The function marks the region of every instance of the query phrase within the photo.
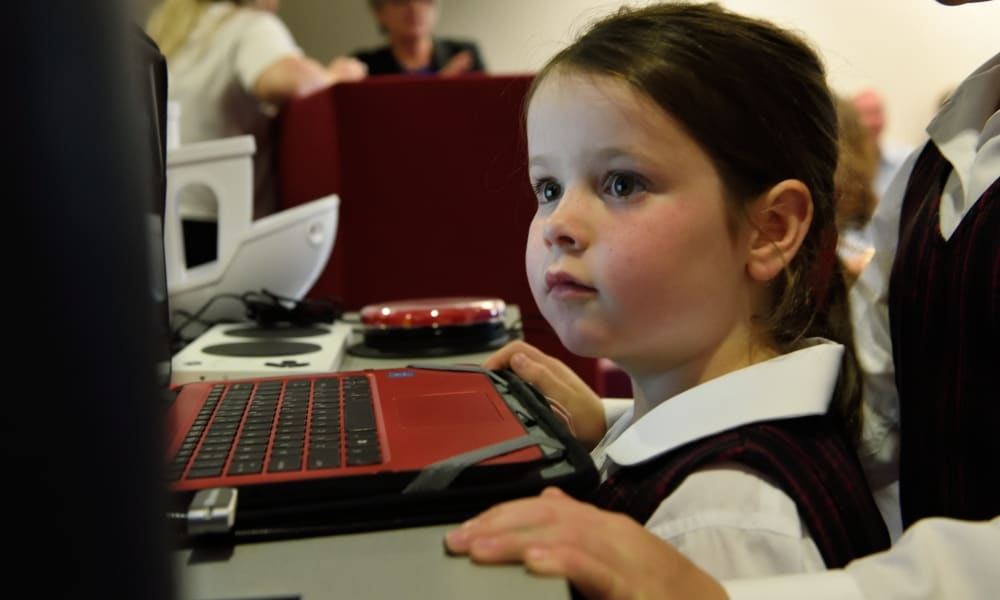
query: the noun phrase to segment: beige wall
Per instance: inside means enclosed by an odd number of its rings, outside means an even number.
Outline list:
[[[887,138],[911,145],[923,138],[923,127],[933,114],[939,95],[1000,49],[996,33],[1000,20],[1000,0],[947,8],[932,0],[721,0],[722,4],[732,9],[762,16],[800,31],[813,40],[827,62],[833,88],[847,94],[869,84],[884,90],[888,106]],[[488,65],[494,72],[521,72],[534,70],[592,19],[623,3],[604,0],[444,0],[439,33],[472,37],[479,42]],[[364,0],[283,0],[281,14],[305,49],[313,55],[323,59],[380,41]]]
[[[887,99],[889,118],[885,136],[900,143],[917,144],[941,94],[962,79],[968,72],[1000,50],[995,30],[1000,22],[1000,0],[947,8],[932,0],[721,0],[723,6],[761,16],[801,31],[812,40],[826,59],[834,89],[847,94],[869,84],[882,89]],[[536,69],[590,20],[623,3],[605,0],[444,0],[438,33],[477,39],[489,68],[495,72],[526,72]],[[279,13],[307,53],[321,60],[381,42],[381,38],[363,0],[283,0]],[[154,0],[133,0],[140,7],[152,6]],[[649,0],[638,0],[633,4],[646,4]]]

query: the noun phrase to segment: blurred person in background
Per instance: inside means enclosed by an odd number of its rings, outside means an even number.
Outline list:
[[[875,177],[879,166],[879,158],[875,147],[869,143],[869,136],[858,112],[850,101],[843,97],[836,97],[836,106],[838,121],[838,160],[834,178],[836,201],[836,220],[838,232],[837,253],[844,268],[844,275],[848,285],[852,284],[873,256],[874,249],[862,233],[873,213],[878,201],[874,186]]]
[[[440,14],[441,0],[367,0],[387,44],[376,48],[356,51],[353,55],[367,65],[369,75],[434,74],[442,76],[456,75],[469,72],[485,72],[486,68],[476,43],[471,41],[436,37],[433,32]]]
[[[862,123],[866,130],[878,160],[878,168],[875,175],[874,182],[875,190],[879,197],[885,194],[891,180],[913,148],[884,141],[883,135],[887,119],[884,99],[881,93],[872,88],[867,88],[854,94],[851,101],[859,115]]]
[[[305,55],[276,13],[280,0],[164,0],[154,10],[145,28],[167,58],[169,99],[180,106],[180,144],[252,134],[256,144],[254,160],[254,217],[259,218],[274,212],[277,206],[272,157],[272,128],[275,117],[282,104],[292,98],[307,95],[332,84],[363,79],[366,74],[366,66],[354,58],[338,57],[325,65]]]

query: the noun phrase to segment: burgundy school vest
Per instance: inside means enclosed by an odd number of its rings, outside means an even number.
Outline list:
[[[904,527],[928,515],[977,520],[1000,515],[1000,304],[1000,180],[994,181],[947,241],[942,238],[939,223],[941,193],[952,168],[933,143],[928,143],[916,162],[903,199],[898,248],[891,275],[888,302],[896,381],[900,405],[900,493]]]
[[[747,425],[690,443],[639,465],[620,468],[598,488],[594,501],[598,506],[628,514],[641,523],[646,522],[664,498],[668,496],[694,471],[721,463],[739,463],[766,476],[795,501],[798,511],[828,568],[842,567],[855,558],[886,549],[890,544],[888,532],[872,496],[855,451],[837,429],[830,416],[810,416]]]

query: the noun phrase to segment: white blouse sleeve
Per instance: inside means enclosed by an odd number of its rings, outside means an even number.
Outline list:
[[[235,53],[235,67],[241,86],[248,92],[252,93],[257,80],[264,70],[281,59],[290,56],[302,56],[302,51],[297,45],[287,27],[277,16],[264,11],[248,10],[250,14],[245,27],[241,31]]]
[[[1000,554],[1000,516],[992,520],[975,522],[946,519],[926,519],[909,528],[896,545],[884,552],[856,560],[845,569],[793,576],[727,581],[724,586],[731,600],[947,600],[958,598],[965,600],[993,600],[1000,588],[1000,571],[997,567],[997,558]]]
[[[606,429],[610,429],[614,423],[633,407],[634,403],[633,399],[615,398],[601,398],[605,414],[605,423]]]
[[[850,290],[849,302],[858,358],[864,378],[863,431],[860,455],[872,487],[878,489],[892,483],[898,476],[898,399],[894,379],[894,369],[888,311],[889,280],[897,246],[901,207],[907,182],[919,151],[913,153],[900,168],[878,206],[865,231],[865,238],[872,240],[875,250],[874,256]]]

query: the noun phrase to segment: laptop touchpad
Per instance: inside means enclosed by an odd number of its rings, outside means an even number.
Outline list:
[[[501,421],[503,416],[488,396],[482,392],[469,391],[453,393],[425,394],[395,397],[394,401],[401,425],[405,427],[436,427]]]

